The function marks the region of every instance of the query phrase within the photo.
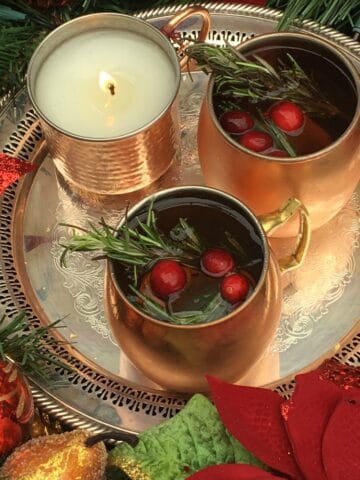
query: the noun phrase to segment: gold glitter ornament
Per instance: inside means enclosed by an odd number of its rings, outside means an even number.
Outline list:
[[[62,434],[39,437],[28,442],[18,448],[8,457],[0,471],[0,479],[14,480],[104,480],[107,454],[103,443],[99,443],[91,447],[86,447],[83,442],[90,436],[86,431],[78,430]]]
[[[134,459],[125,457],[123,458],[111,458],[108,462],[108,466],[115,466],[124,471],[131,480],[152,480],[142,469],[140,465]]]

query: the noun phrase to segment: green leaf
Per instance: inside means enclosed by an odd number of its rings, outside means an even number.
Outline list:
[[[138,444],[134,449],[125,443],[116,447],[109,453],[109,465],[115,465],[119,467],[133,463],[134,468],[139,468],[152,480],[182,480],[192,473],[211,465],[226,463],[245,463],[265,468],[263,464],[258,460],[235,439],[230,435],[223,425],[213,404],[204,396],[200,394],[195,394],[181,412],[171,419],[140,434]],[[127,472],[130,478],[135,480],[136,477]]]

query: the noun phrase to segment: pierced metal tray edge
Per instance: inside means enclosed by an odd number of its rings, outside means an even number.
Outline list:
[[[100,432],[108,429],[105,424],[91,419],[70,407],[59,404],[59,401],[34,382],[32,386],[34,397],[39,407],[71,428],[85,428],[95,432]],[[253,15],[259,18],[269,19],[273,21],[278,19],[281,15],[278,11],[254,7],[247,7],[230,4],[202,3],[202,5],[209,9],[211,13],[226,14],[234,14]],[[357,324],[353,330],[335,347],[339,350],[335,356],[342,361],[351,364],[357,364],[360,360],[360,343],[359,324]],[[321,27],[314,22],[306,22],[302,25],[314,33],[320,33],[324,35],[330,36],[332,41],[349,50],[355,55],[360,54],[360,46],[348,37],[339,33],[332,29]],[[150,10],[138,14],[140,18],[148,19],[171,15],[184,8],[184,4],[180,6],[168,7]],[[283,395],[288,396],[293,388],[292,375],[278,383],[269,385]],[[175,411],[179,409],[184,403],[184,399],[177,399],[173,398],[175,405]],[[8,191],[10,196],[14,199],[16,195],[15,187]],[[329,357],[336,352],[332,349],[329,353]],[[340,345],[346,345],[340,349]],[[1,279],[2,284],[5,279]],[[315,366],[311,365],[309,369]],[[116,428],[112,426],[109,428]]]

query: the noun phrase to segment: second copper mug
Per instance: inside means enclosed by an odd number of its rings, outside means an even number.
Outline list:
[[[248,40],[238,47],[239,51],[246,55],[265,49],[281,47],[307,50],[326,59],[343,72],[355,94],[354,116],[343,134],[327,147],[313,153],[293,158],[277,158],[253,152],[244,148],[223,130],[215,114],[213,100],[214,78],[210,79],[199,118],[198,135],[199,156],[206,184],[230,193],[245,202],[258,216],[276,208],[290,197],[294,196],[300,199],[309,211],[312,228],[316,229],[330,220],[343,208],[358,184],[360,177],[360,96],[359,75],[355,68],[344,54],[328,42],[317,37],[298,33],[270,33]],[[286,226],[276,232],[275,236],[294,236],[297,228],[295,222],[289,222]]]
[[[272,338],[280,319],[282,301],[281,272],[297,268],[301,263],[307,249],[310,233],[307,211],[297,199],[292,198],[276,211],[258,219],[242,202],[227,194],[207,187],[189,186],[164,190],[144,199],[134,206],[128,213],[128,222],[145,215],[152,201],[155,213],[168,205],[185,206],[190,216],[189,205],[209,205],[217,210],[217,214],[214,218],[218,228],[224,215],[241,216],[243,225],[246,225],[246,240],[242,232],[240,241],[256,243],[261,252],[261,262],[257,268],[257,277],[253,292],[244,302],[229,314],[217,320],[207,323],[192,325],[179,325],[158,320],[140,310],[131,303],[121,288],[118,269],[114,261],[108,260],[105,286],[106,310],[116,340],[133,364],[151,380],[170,390],[185,392],[205,391],[207,387],[205,374],[211,374],[232,382],[237,381],[259,360]],[[277,259],[269,246],[266,235],[280,226],[297,213],[299,214],[298,225],[298,238],[295,244],[294,253],[287,258]],[[176,223],[178,219],[171,216],[172,220]]]

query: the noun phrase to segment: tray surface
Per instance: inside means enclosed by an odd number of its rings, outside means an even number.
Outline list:
[[[196,150],[196,129],[199,109],[207,82],[207,76],[198,72],[191,76],[183,74],[180,95],[182,146],[182,158],[162,179],[144,191],[109,200],[105,207],[80,201],[57,176],[43,140],[37,118],[29,104],[26,92],[22,90],[1,112],[1,144],[5,151],[33,161],[39,165],[37,171],[6,192],[1,205],[1,260],[3,275],[0,285],[1,304],[9,315],[20,309],[26,309],[33,326],[39,326],[63,317],[65,328],[61,329],[60,335],[73,344],[54,353],[72,366],[73,372],[57,371],[58,381],[48,386],[33,378],[35,397],[42,406],[71,426],[82,426],[98,431],[107,427],[138,432],[174,414],[186,401],[185,397],[166,391],[146,378],[131,364],[113,339],[104,311],[104,263],[92,260],[90,255],[74,254],[68,257],[66,270],[60,266],[61,244],[70,234],[69,229],[59,225],[63,222],[82,226],[103,216],[112,226],[117,224],[127,203],[131,204],[150,192],[169,186],[185,184],[202,184],[202,178]],[[281,322],[268,351],[242,382],[252,385],[272,384],[285,394],[291,389],[290,376],[337,352],[345,360],[359,363],[360,300],[358,294],[360,283],[360,191],[359,187],[346,207],[329,223],[314,233],[307,259],[300,270],[284,276],[284,301]],[[209,40],[220,45],[225,39],[235,45],[247,38],[273,29],[275,14],[269,10],[250,7],[233,7],[212,4],[207,5],[213,14],[213,29]],[[360,63],[356,57],[360,50],[355,43],[328,29],[321,29],[321,34],[327,36],[348,52],[360,71]],[[142,16],[160,27],[177,8],[148,11]],[[282,255],[289,247],[288,240],[272,239],[271,244],[277,254]],[[196,21],[181,26],[185,35],[196,35],[199,26]],[[344,351],[339,349],[348,342]]]

